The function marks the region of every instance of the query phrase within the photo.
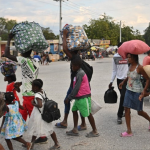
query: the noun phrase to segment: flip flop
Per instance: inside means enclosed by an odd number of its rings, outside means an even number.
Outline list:
[[[98,137],[100,136],[99,133],[95,134],[92,132],[90,132],[86,134],[86,136],[87,138]]]
[[[130,137],[134,135],[132,134],[128,134],[127,132],[123,132],[122,134],[121,132],[121,137]]]
[[[60,149],[60,146],[56,147],[55,145],[51,147],[50,150],[56,150]]]
[[[58,128],[67,128],[67,126],[65,126],[60,123],[56,123],[55,126]]]
[[[79,133],[75,133],[71,130],[69,131],[67,131],[66,134],[70,136],[79,136]]]
[[[82,128],[81,129],[81,125],[80,125],[76,128],[78,128],[78,131],[87,130],[87,128],[86,127]]]

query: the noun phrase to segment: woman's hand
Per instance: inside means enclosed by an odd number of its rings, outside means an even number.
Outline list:
[[[125,82],[121,82],[119,85],[119,89],[122,89],[122,87],[124,83]]]
[[[63,32],[63,36],[67,37],[68,31],[66,28]]]

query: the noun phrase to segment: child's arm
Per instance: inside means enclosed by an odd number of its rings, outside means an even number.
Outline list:
[[[82,79],[83,75],[79,73],[78,72],[76,79],[77,77],[75,86],[72,91],[66,99],[65,101],[67,104],[69,100],[70,102],[73,98],[74,99],[78,92],[80,88],[82,81]]]
[[[0,134],[1,132],[1,130],[2,128],[6,117],[4,115],[3,117],[0,129]]]
[[[33,106],[37,107],[38,108],[42,108],[42,99],[38,98],[36,98],[37,102],[37,105],[34,100],[31,102]]]
[[[1,134],[1,130],[2,128],[6,117],[4,115],[3,118],[0,129],[0,132]],[[6,106],[7,108],[6,109],[8,113],[9,111],[9,110],[8,106]]]

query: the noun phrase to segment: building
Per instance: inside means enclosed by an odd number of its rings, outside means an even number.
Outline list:
[[[106,49],[107,48],[108,48],[110,44],[110,40],[106,40],[92,39],[93,40],[89,39],[89,42],[94,44],[92,45],[95,46]]]

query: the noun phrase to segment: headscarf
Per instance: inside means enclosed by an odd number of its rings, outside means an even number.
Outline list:
[[[5,102],[5,96],[3,92],[0,92],[0,118],[3,116],[6,111],[6,107],[7,109]]]

